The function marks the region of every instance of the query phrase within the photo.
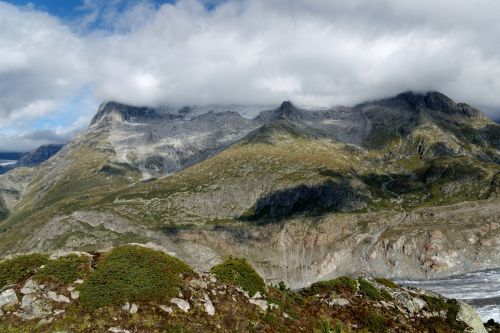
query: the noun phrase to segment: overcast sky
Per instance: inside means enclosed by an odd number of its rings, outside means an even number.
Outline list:
[[[278,104],[287,98],[297,104],[311,106],[351,105],[365,100],[390,96],[406,90],[438,90],[458,101],[467,102],[498,118],[500,113],[500,0],[312,0],[140,1],[120,0],[14,1],[0,2],[0,151],[27,150],[46,143],[65,141],[86,126],[100,102],[110,100],[139,105],[248,104]]]

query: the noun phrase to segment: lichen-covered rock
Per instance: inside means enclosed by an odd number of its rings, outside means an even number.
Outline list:
[[[484,326],[482,321],[477,312],[468,304],[464,302],[459,302],[460,306],[460,309],[457,316],[457,320],[464,322],[470,328],[469,332],[474,333],[488,333]]]
[[[13,305],[17,305],[19,302],[19,300],[16,293],[14,289],[8,289],[0,293],[0,309],[1,309],[5,306]]]
[[[36,293],[39,289],[39,287],[37,283],[32,279],[30,279],[27,281],[26,282],[21,290],[21,292],[23,295],[32,294]]]

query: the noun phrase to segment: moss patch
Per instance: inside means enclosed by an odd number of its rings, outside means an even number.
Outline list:
[[[266,286],[264,281],[247,261],[246,259],[234,258],[229,258],[222,263],[212,268],[211,271],[218,279],[225,283],[239,286],[246,291],[252,296],[258,292],[264,292]]]
[[[390,280],[383,278],[375,278],[375,281],[384,286],[392,289],[396,289],[399,288],[397,284]]]
[[[334,279],[325,281],[321,281],[313,284],[310,289],[311,293],[316,293],[328,291],[334,291],[338,293],[349,292],[354,293],[357,289],[357,283],[354,278],[346,277],[341,277]]]
[[[362,278],[360,278],[359,280],[358,278],[360,292],[365,296],[372,300],[380,300],[384,299],[384,297],[380,291],[379,289],[378,289],[372,284],[366,280]]]
[[[75,281],[75,280],[84,278],[85,276],[89,274],[90,266],[90,258],[83,256],[79,256],[75,254],[70,254],[70,255],[59,258],[55,260],[48,261],[42,269],[36,274],[35,278],[40,281],[50,281],[65,285]]]
[[[113,250],[109,253],[99,262],[95,271],[81,287],[81,299],[84,305],[89,308],[98,308],[109,305],[120,305],[130,301],[166,301],[167,298],[176,296],[182,285],[181,275],[192,273],[191,268],[179,259],[167,255],[162,252],[136,246],[124,246]]]
[[[0,262],[0,289],[6,285],[16,283],[31,276],[35,271],[38,268],[48,262],[48,256],[44,254],[30,254],[16,257],[8,260],[4,260]]]

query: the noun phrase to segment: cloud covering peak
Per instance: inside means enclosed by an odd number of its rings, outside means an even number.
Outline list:
[[[230,0],[210,3],[193,0],[181,0],[161,5],[152,2],[116,0],[112,4],[126,6],[118,12],[108,2],[87,0],[83,8],[92,9],[80,18],[66,21],[31,7],[18,7],[0,1],[0,129],[27,130],[29,122],[58,114],[66,101],[85,90],[95,102],[114,100],[135,105],[274,104],[289,98],[297,104],[323,106],[358,103],[365,100],[393,95],[406,90],[439,90],[458,100],[468,102],[496,116],[500,107],[500,54],[498,44],[500,36],[500,2],[493,0],[445,0],[441,1],[359,0]],[[87,24],[100,14],[105,23],[89,30]],[[74,120],[81,117],[83,112],[72,111]],[[105,11],[97,11],[106,4]]]

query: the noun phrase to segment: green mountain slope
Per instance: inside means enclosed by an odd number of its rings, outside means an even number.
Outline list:
[[[129,242],[153,242],[178,255],[198,268],[205,269],[227,254],[244,255],[270,280],[285,280],[294,286],[307,285],[322,277],[355,272],[369,272],[400,277],[441,275],[491,267],[498,261],[500,238],[498,199],[500,167],[498,163],[500,127],[469,106],[455,103],[439,92],[422,95],[407,93],[389,99],[362,104],[355,107],[306,112],[286,102],[280,108],[262,113],[253,121],[262,124],[257,129],[214,155],[168,176],[141,181],[141,172],[132,165],[119,162],[110,139],[113,129],[105,123],[91,128],[49,161],[34,169],[8,207],[10,215],[0,223],[0,253],[78,249],[94,250]],[[0,187],[4,200],[9,189],[6,176],[1,176]]]

